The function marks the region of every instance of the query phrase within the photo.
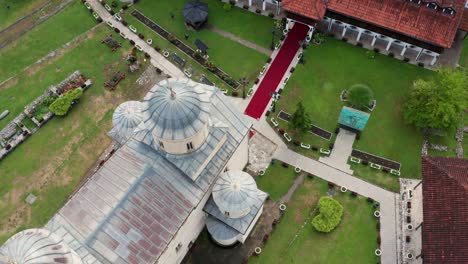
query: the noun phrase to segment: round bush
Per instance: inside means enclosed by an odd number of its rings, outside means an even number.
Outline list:
[[[328,197],[321,197],[319,201],[319,210],[320,214],[315,217],[314,218],[311,223],[317,231],[326,233],[330,232],[336,228],[336,227],[341,221],[343,213],[343,208],[341,204],[337,201],[332,198]]]
[[[362,84],[356,84],[352,86],[351,86],[346,96],[348,100],[352,106],[353,107],[357,109],[364,110],[370,105],[372,100],[373,100],[373,93],[371,89],[367,86]]]

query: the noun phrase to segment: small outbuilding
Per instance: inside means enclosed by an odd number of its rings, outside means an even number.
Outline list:
[[[196,31],[197,30],[201,28],[206,24],[208,17],[208,7],[206,3],[200,2],[199,0],[195,0],[191,2],[188,2],[186,6],[184,7],[182,11],[184,18],[185,23],[189,26],[193,27]]]

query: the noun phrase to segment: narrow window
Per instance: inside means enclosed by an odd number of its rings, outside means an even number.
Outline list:
[[[164,148],[164,145],[162,141],[159,141],[159,144],[160,148]]]
[[[182,245],[180,242],[176,247],[176,249],[175,247],[176,252],[180,252],[178,251],[181,249]]]
[[[191,141],[190,143],[188,143],[186,144],[187,148],[188,151],[193,150],[193,145]]]

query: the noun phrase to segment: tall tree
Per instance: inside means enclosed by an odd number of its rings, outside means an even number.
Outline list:
[[[447,130],[459,126],[462,116],[463,111],[468,107],[468,72],[465,70],[458,70],[446,68],[440,68],[436,76],[428,80],[417,80],[414,85],[403,107],[403,114],[405,121],[415,126],[420,129],[426,129],[424,128]]]
[[[302,101],[300,101],[297,105],[296,110],[292,115],[290,119],[289,124],[290,128],[293,129],[296,134],[301,134],[305,132],[310,128],[311,124],[310,116],[309,115],[302,103]]]

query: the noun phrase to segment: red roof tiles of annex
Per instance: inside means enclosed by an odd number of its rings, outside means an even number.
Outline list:
[[[468,159],[440,157],[422,157],[423,197],[423,215],[422,238],[422,252],[424,259],[424,263],[430,264],[435,263],[439,264],[448,263],[455,264],[468,263]]]
[[[325,14],[326,10],[332,11],[347,16],[390,30],[445,48],[450,48],[454,39],[457,30],[460,24],[464,11],[465,0],[441,0],[437,1],[440,8],[436,10],[427,7],[424,0],[419,4],[401,0],[328,0],[284,0],[282,6],[287,11],[317,20],[321,20]],[[442,12],[442,7],[450,7],[456,11],[452,15],[446,14]]]

